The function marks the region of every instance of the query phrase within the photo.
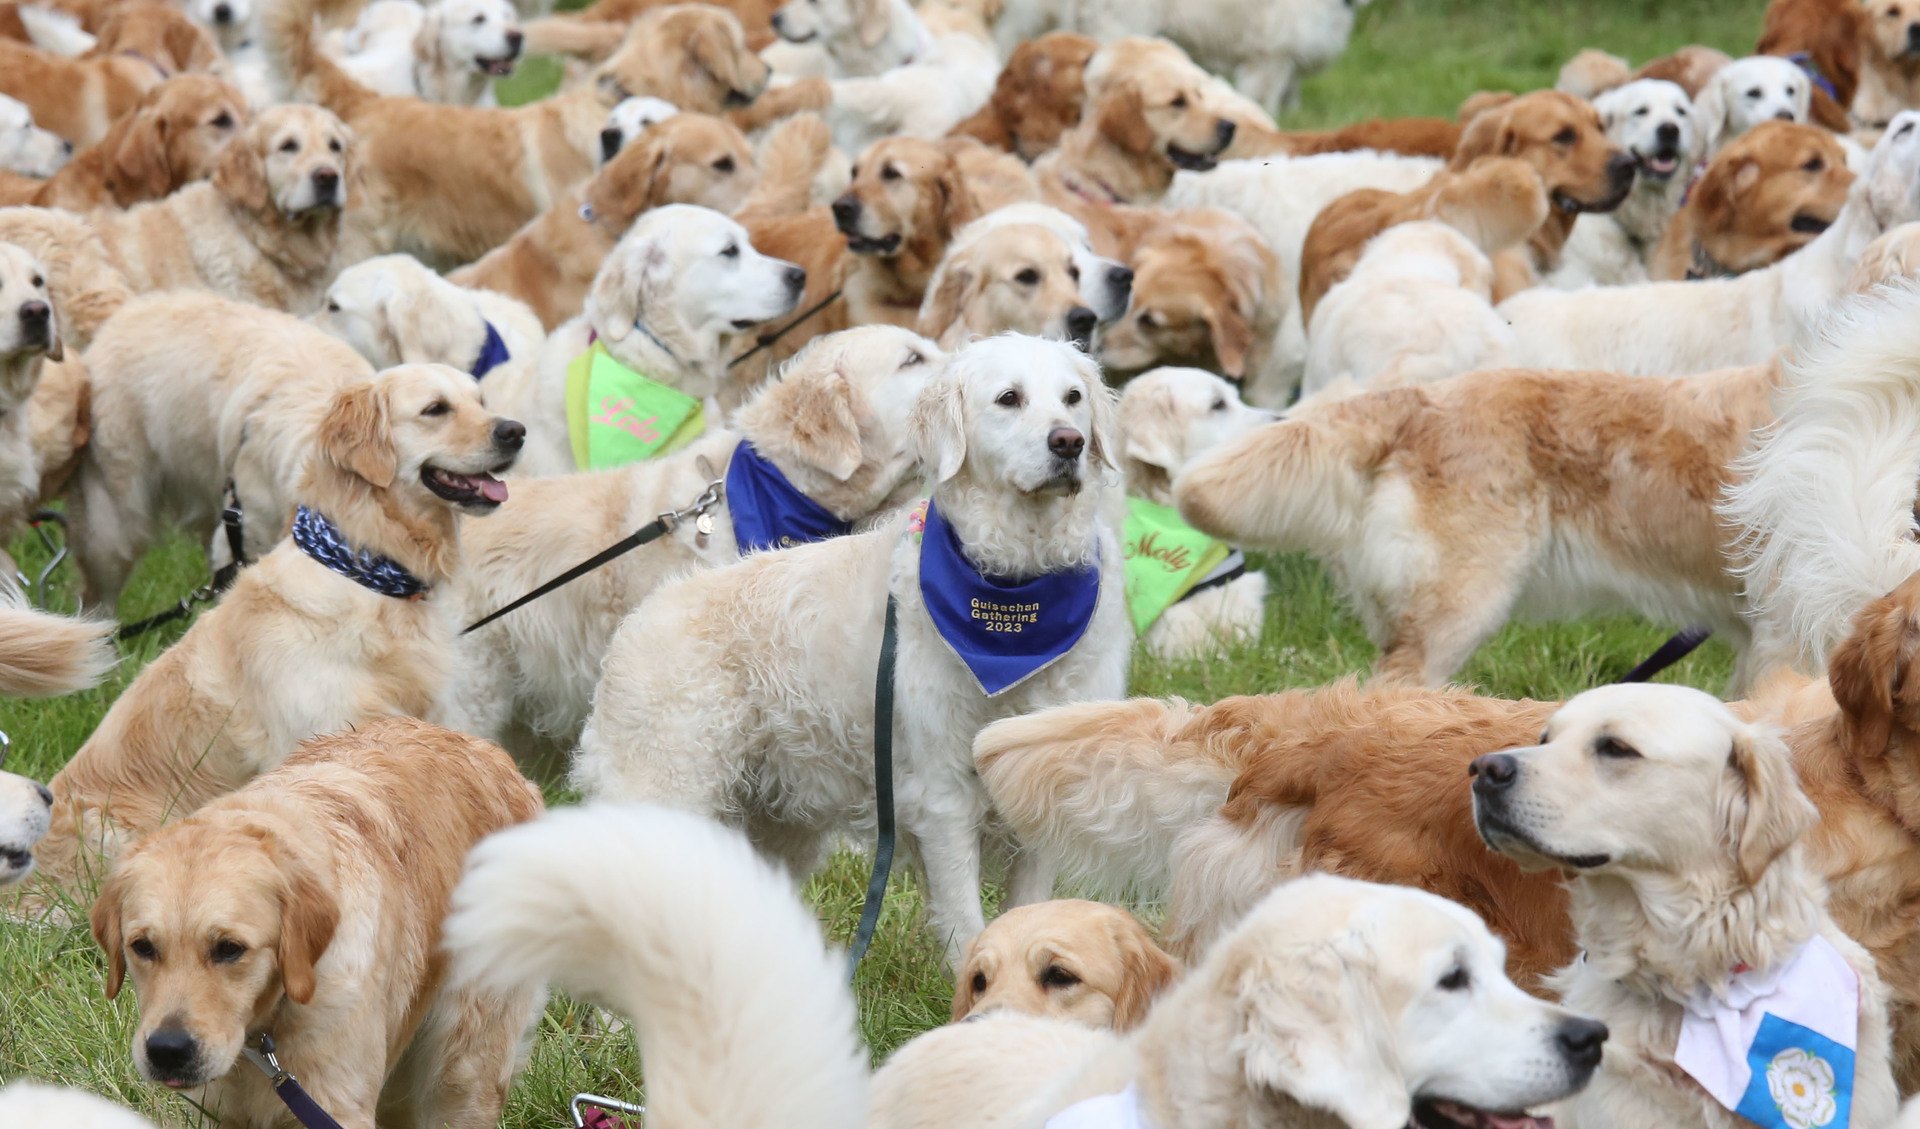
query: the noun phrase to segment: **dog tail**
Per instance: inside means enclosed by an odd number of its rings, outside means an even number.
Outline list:
[[[46,269],[57,323],[64,342],[77,352],[85,350],[102,323],[133,297],[133,291],[86,220],[73,213],[57,209],[36,207],[0,207],[0,242],[17,244],[35,256]]]
[[[697,816],[645,804],[593,804],[558,811],[485,839],[471,853],[466,874],[454,894],[444,934],[455,983],[508,992],[546,983],[609,1005],[633,1021],[645,1061],[650,1124],[722,1124],[733,1129],[844,1129],[865,1120],[867,1068],[843,958],[827,947],[813,913],[801,902],[789,878],[758,856],[741,835]]]
[[[1351,538],[1378,465],[1391,453],[1403,428],[1424,408],[1427,394],[1420,388],[1397,388],[1334,399],[1315,398],[1294,409],[1287,417],[1224,443],[1189,464],[1174,482],[1176,502],[1184,518],[1200,529],[1246,546],[1279,551],[1334,552]]]
[[[1756,660],[1789,663],[1808,673],[1822,671],[1829,651],[1847,636],[1854,614],[1920,568],[1920,544],[1915,543],[1916,466],[1920,466],[1920,284],[1886,286],[1836,305],[1817,338],[1785,362],[1782,382],[1774,396],[1775,422],[1732,467],[1732,478],[1718,509],[1733,533],[1737,568],[1756,613]]]
[[[15,596],[0,593],[0,697],[47,697],[77,692],[97,685],[118,660],[111,643],[112,623],[47,614],[27,607]]]
[[[736,215],[770,216],[799,214],[808,208],[813,182],[831,150],[832,139],[826,123],[816,114],[806,113],[786,119],[765,139],[759,154],[760,182],[737,210]]]
[[[353,0],[272,0],[262,18],[262,45],[276,76],[294,99],[311,98],[348,121],[363,107],[381,96],[354,79],[321,49],[314,30],[315,17],[336,15],[353,7]]]
[[[1022,843],[1061,865],[1069,874],[1107,893],[1163,894],[1168,884],[1175,843],[1190,829],[1215,815],[1227,800],[1232,784],[1256,748],[1247,725],[1237,723],[1232,698],[1215,706],[1196,706],[1179,699],[1139,699],[1059,706],[989,725],[976,736],[975,762],[996,809]]]
[[[528,21],[523,27],[526,54],[566,55],[597,63],[608,58],[622,45],[629,28],[623,23],[586,18],[574,13],[562,13]]]

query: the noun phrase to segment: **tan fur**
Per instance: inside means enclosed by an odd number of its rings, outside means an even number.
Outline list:
[[[1092,329],[1092,313],[1083,305],[1071,247],[1053,231],[1035,224],[1007,224],[988,231],[950,253],[933,276],[919,314],[918,331],[951,349],[970,339],[1008,332],[1065,339],[1072,336],[1069,325],[1077,310],[1086,320],[1086,329]]]
[[[42,697],[73,693],[97,684],[118,659],[110,641],[111,623],[63,617],[37,611],[0,593],[0,697]]]
[[[1063,134],[1079,122],[1085,94],[1084,70],[1099,46],[1095,40],[1073,32],[1057,31],[1020,43],[1006,60],[987,105],[952,129],[954,135],[967,135],[1032,162],[1054,148]]]
[[[265,1030],[310,1097],[347,1125],[373,1125],[376,1105],[418,1109],[419,1123],[469,1127],[493,1125],[500,1115],[525,1030],[538,1013],[538,992],[491,994],[442,987],[446,958],[438,951],[440,924],[470,848],[486,835],[539,816],[541,799],[499,748],[410,718],[376,720],[355,733],[311,739],[276,769],[151,836],[114,869],[91,912],[93,934],[109,960],[106,995],[113,999],[129,981],[140,999],[133,1058],[149,1079],[180,1081],[230,1129],[278,1125],[287,1114],[264,1076],[236,1057],[242,1042]],[[147,1041],[157,1033],[193,1039],[193,1065],[172,1071],[149,1059]]]
[[[1667,280],[1743,273],[1770,265],[1806,245],[1837,218],[1855,178],[1847,165],[1845,151],[1831,133],[1819,127],[1767,120],[1723,147],[1689,191],[1685,206],[1676,214],[1649,265],[1651,277]]]
[[[1858,0],[1863,11],[1859,83],[1850,107],[1852,120],[1869,127],[1885,125],[1896,112],[1920,105],[1920,49],[1916,51],[1911,29],[1920,24],[1920,0],[1875,0],[1874,4]]]
[[[952,1020],[1007,1013],[1055,1018],[1117,1031],[1129,1031],[1143,1022],[1153,1001],[1180,976],[1180,963],[1161,949],[1133,915],[1117,907],[1081,900],[1057,900],[1013,908],[997,918],[974,940],[955,979]]]
[[[1131,304],[1124,318],[1104,332],[1100,346],[1102,364],[1120,372],[1138,372],[1156,365],[1183,365],[1215,371],[1240,382],[1261,371],[1284,317],[1286,300],[1278,259],[1256,229],[1236,215],[1219,209],[1170,210],[1155,217],[1127,255],[1134,273]]]
[[[99,140],[116,120],[133,109],[143,95],[167,76],[154,66],[132,57],[115,55],[70,59],[55,56],[18,41],[0,38],[0,91],[28,105],[37,124],[71,141],[76,147],[90,145]]]
[[[160,199],[212,174],[224,145],[242,133],[248,117],[245,99],[233,86],[211,75],[189,74],[170,79],[147,92],[130,112],[116,121],[99,142],[83,150],[24,202],[84,213],[99,207],[126,208],[138,203]]]

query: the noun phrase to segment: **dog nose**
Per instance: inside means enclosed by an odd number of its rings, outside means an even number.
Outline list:
[[[503,450],[516,451],[522,448],[526,434],[526,427],[518,421],[509,419],[501,419],[493,427],[493,442],[495,447]]]
[[[1920,47],[1920,23],[1911,23],[1908,28],[1908,40],[1910,47]]]
[[[516,29],[510,29],[504,34],[510,52],[517,55],[521,49],[524,41],[524,33]]]
[[[162,1027],[149,1034],[145,1044],[146,1056],[154,1071],[162,1075],[178,1075],[192,1065],[197,1053],[197,1041],[187,1032],[181,1028]]]
[[[1503,789],[1511,785],[1517,776],[1518,760],[1509,753],[1497,753],[1481,756],[1470,763],[1469,774],[1473,781],[1473,788],[1478,791],[1487,791]]]
[[[232,7],[227,4],[223,3],[215,6],[213,10],[213,19],[217,24],[224,25],[231,23],[234,15]]]
[[[338,171],[330,167],[323,167],[312,171],[311,176],[311,181],[318,195],[323,199],[331,198],[339,185],[340,175]]]
[[[1629,153],[1615,153],[1608,161],[1607,170],[1609,176],[1616,184],[1631,181],[1636,168],[1636,161]]]
[[[1064,320],[1069,334],[1077,341],[1084,341],[1089,338],[1097,324],[1097,315],[1090,308],[1083,306],[1075,306],[1066,313]]]
[[[859,216],[861,208],[860,201],[850,193],[846,193],[835,200],[831,206],[831,210],[837,228],[844,233],[850,233]]]
[[[35,782],[35,790],[45,805],[51,810],[55,799],[48,786]]]
[[[618,127],[606,127],[600,133],[600,144],[603,161],[608,161],[617,155],[622,146],[624,139],[623,130]]]
[[[1229,120],[1222,119],[1217,122],[1216,131],[1218,148],[1223,150],[1231,144],[1236,132],[1236,124]]]
[[[1123,265],[1110,268],[1108,272],[1108,282],[1111,289],[1117,293],[1124,295],[1129,293],[1134,276],[1134,271],[1129,267]]]
[[[61,142],[63,153],[70,157],[74,151],[74,147],[72,141],[63,139]]]
[[[783,14],[776,11],[770,18],[770,26],[778,35],[785,36],[785,32]]]
[[[1063,459],[1077,459],[1085,447],[1085,437],[1075,428],[1056,428],[1048,434],[1048,449],[1056,456]]]
[[[790,293],[797,295],[804,290],[807,278],[807,274],[804,269],[796,265],[789,265],[783,272],[783,280]]]
[[[1796,121],[1796,115],[1789,109],[1782,109],[1774,114],[1774,119],[1779,121],[1792,122]]]
[[[1573,1018],[1563,1023],[1555,1035],[1555,1039],[1568,1063],[1581,1071],[1589,1071],[1597,1067],[1601,1061],[1603,1045],[1609,1036],[1609,1031],[1604,1023],[1584,1018]]]
[[[50,322],[51,312],[47,302],[39,300],[30,300],[19,306],[18,315],[21,326],[30,332],[37,331],[44,332]]]
[[[1667,122],[1658,126],[1656,132],[1657,142],[1663,146],[1677,146],[1679,141],[1679,129],[1676,123]]]

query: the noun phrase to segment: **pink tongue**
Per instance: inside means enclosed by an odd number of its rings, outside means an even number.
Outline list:
[[[508,497],[508,486],[500,480],[485,476],[475,476],[470,480],[484,498],[495,503],[504,503]]]

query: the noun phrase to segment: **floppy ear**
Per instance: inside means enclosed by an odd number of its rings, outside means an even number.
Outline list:
[[[943,483],[958,474],[965,462],[967,450],[966,412],[963,383],[950,368],[929,384],[917,401],[911,414],[909,429],[920,459],[930,478],[931,486]]]
[[[165,117],[150,107],[139,111],[132,117],[108,156],[116,180],[126,187],[126,198],[140,196],[156,199],[167,195],[174,186],[167,148],[168,123]]]
[[[1828,682],[1840,711],[1840,743],[1845,754],[1855,762],[1884,756],[1892,739],[1897,691],[1910,676],[1909,647],[1918,627],[1903,584],[1902,589],[1871,603],[1855,617],[1853,629],[1828,658]]]
[[[256,135],[230,140],[224,147],[211,179],[216,188],[225,196],[252,212],[264,212],[270,204],[270,190],[264,161],[259,151],[261,139]]]
[[[935,279],[919,311],[917,330],[921,335],[934,339],[944,347],[949,347],[946,335],[959,321],[966,294],[974,280],[973,270],[963,261],[945,263],[937,270]]]
[[[59,303],[51,300],[53,295],[49,294],[48,347],[44,355],[47,361],[58,363],[63,361],[65,356],[61,322],[61,311]]]
[[[1113,1026],[1118,1031],[1130,1031],[1144,1020],[1151,1005],[1158,995],[1177,979],[1181,971],[1180,963],[1160,948],[1136,922],[1128,922],[1119,927],[1114,940],[1120,957],[1122,976],[1114,1003]]]
[[[1123,457],[1163,470],[1170,475],[1179,468],[1181,460],[1169,433],[1176,427],[1171,391],[1161,387],[1151,392],[1134,392],[1123,398],[1121,404],[1123,417],[1120,421]]]
[[[338,393],[320,427],[320,453],[338,468],[383,489],[391,486],[398,472],[397,459],[392,443],[386,397],[380,388],[369,380],[352,386]]]
[[[656,241],[648,241],[631,248],[618,248],[608,256],[595,279],[587,301],[590,324],[603,336],[614,342],[624,341],[647,308],[651,306],[667,266],[665,249]]]
[[[1090,458],[1114,469],[1119,469],[1110,449],[1111,442],[1116,438],[1117,396],[1113,389],[1104,382],[1097,364],[1089,358],[1082,357],[1079,369],[1088,386],[1087,391],[1090,410],[1090,426],[1087,438]]]
[[[844,483],[859,469],[863,457],[859,424],[859,395],[850,380],[836,369],[814,379],[788,377],[780,385],[795,451],[807,462]]]
[[[1504,150],[1507,137],[1511,135],[1510,122],[1511,115],[1506,104],[1502,103],[1477,112],[1468,120],[1448,166],[1451,171],[1463,171],[1480,158],[1500,155]]]
[[[314,875],[301,859],[279,847],[272,838],[267,838],[268,849],[279,865],[284,883],[281,893],[281,929],[277,954],[283,987],[288,998],[299,1004],[310,1003],[316,991],[315,966],[329,946],[339,921],[339,906],[333,895]]]
[[[1235,302],[1220,309],[1208,309],[1204,319],[1223,375],[1238,381],[1245,378],[1247,354],[1253,343],[1252,327]]]
[[[383,309],[387,332],[400,363],[447,363],[454,354],[455,332],[460,328],[459,319],[447,317],[423,293],[397,286],[390,292]]]
[[[1717,76],[1709,80],[1694,99],[1695,114],[1703,153],[1713,153],[1719,146],[1720,139],[1728,128],[1727,120],[1729,109],[1724,82]]]
[[[103,885],[89,915],[92,935],[107,957],[108,967],[104,991],[108,1001],[117,998],[124,981],[126,970],[124,951],[122,885],[116,873],[111,875]]]
[[[1791,754],[1777,731],[1769,726],[1742,726],[1734,734],[1729,763],[1745,781],[1747,803],[1743,821],[1734,829],[1740,875],[1749,886],[1758,882],[1768,867],[1818,820],[1818,811],[1801,789],[1791,764]]]
[[[958,1022],[967,1016],[977,1000],[972,985],[973,976],[976,970],[975,959],[979,955],[980,941],[977,936],[970,945],[966,958],[955,976],[955,989],[950,1012],[950,1022]]]
[[[1100,95],[1096,125],[1100,132],[1127,151],[1137,154],[1146,154],[1153,146],[1153,135],[1144,115],[1144,101],[1138,89],[1125,83],[1109,88]]]
[[[1329,943],[1305,949],[1290,948],[1280,953],[1251,948],[1226,967],[1227,987],[1238,1007],[1241,1030],[1237,1041],[1248,1082],[1336,1115],[1350,1129],[1405,1129],[1412,1114],[1408,1086],[1392,1056],[1393,1037],[1363,975],[1356,975],[1351,961]]]
[[[939,199],[942,222],[948,233],[956,232],[980,216],[981,211],[975,198],[966,185],[956,161],[949,155],[934,180],[935,189]]]
[[[440,68],[446,62],[441,40],[446,14],[443,9],[436,5],[426,9],[425,16],[414,38],[413,47],[416,58],[431,68]]]
[[[859,43],[863,48],[873,48],[887,35],[891,25],[891,12],[889,0],[853,0],[852,6]]]

